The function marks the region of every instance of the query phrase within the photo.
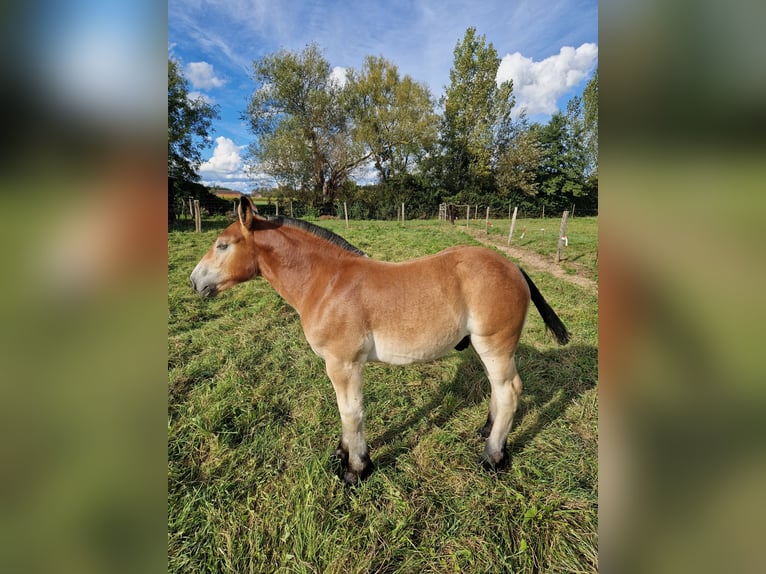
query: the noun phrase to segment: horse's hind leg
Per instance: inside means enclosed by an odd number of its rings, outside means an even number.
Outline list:
[[[488,438],[491,432],[496,414],[495,394],[493,391],[490,396],[490,401],[489,410],[486,422],[480,431],[480,436],[484,438]]]
[[[363,420],[362,364],[356,363],[349,363],[328,359],[326,363],[326,369],[334,387],[342,425],[342,435],[336,454],[341,459],[343,478],[347,485],[352,485],[365,478],[372,472],[373,466],[369,456],[364,433]]]
[[[522,382],[517,370],[513,356],[492,353],[488,350],[482,352],[481,345],[474,343],[486,370],[491,386],[490,409],[486,425],[482,430],[482,435],[487,437],[482,460],[484,466],[493,469],[499,468],[507,464],[506,441],[512,425],[513,419],[522,391]]]

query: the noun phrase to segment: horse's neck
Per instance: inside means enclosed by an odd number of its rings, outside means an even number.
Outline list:
[[[308,233],[283,227],[255,232],[259,268],[262,275],[283,298],[289,304],[301,313],[308,294],[314,289],[317,282],[325,281],[335,264],[332,255],[339,248],[321,240],[315,239]]]

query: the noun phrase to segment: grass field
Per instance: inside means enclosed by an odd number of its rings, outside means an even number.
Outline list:
[[[478,463],[484,443],[477,433],[486,418],[489,385],[474,351],[454,352],[438,362],[404,367],[369,364],[365,372],[366,428],[376,472],[356,489],[345,489],[331,460],[341,429],[332,387],[324,372],[324,365],[305,342],[296,313],[261,279],[240,285],[212,300],[202,300],[188,287],[188,274],[218,234],[214,229],[203,233],[173,232],[169,234],[168,570],[173,572],[592,572],[597,570],[597,296],[543,273],[529,273],[574,336],[567,347],[556,346],[535,309],[531,311],[516,359],[525,389],[508,443],[513,465],[496,475],[481,470]],[[353,222],[347,231],[343,221],[320,222],[379,260],[400,260],[431,253],[451,245],[476,243],[459,228],[436,222]]]

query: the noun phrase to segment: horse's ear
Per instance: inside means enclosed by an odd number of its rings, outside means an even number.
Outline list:
[[[251,230],[254,226],[254,213],[257,213],[257,210],[248,196],[242,195],[240,201],[238,208],[238,215],[240,223],[248,229]]]

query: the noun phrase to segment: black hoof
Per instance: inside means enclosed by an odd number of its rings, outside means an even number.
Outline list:
[[[373,472],[375,470],[375,466],[371,460],[369,454],[365,454],[362,460],[364,464],[363,470],[359,474],[359,480],[364,480],[370,476]]]
[[[368,458],[368,462],[361,472],[358,473],[348,468],[344,470],[340,478],[343,480],[345,487],[350,488],[356,487],[360,483],[370,476],[374,470],[374,465]]]
[[[500,458],[484,455],[481,460],[481,466],[486,472],[496,473],[509,467],[510,459],[506,449],[503,449]]]
[[[333,458],[339,466],[338,476],[344,482],[345,486],[350,487],[356,486],[359,482],[365,479],[373,472],[375,468],[367,452],[362,457],[363,467],[361,471],[356,471],[351,468],[349,464],[349,454],[340,444],[334,454]]]
[[[335,451],[331,457],[334,462],[339,463],[344,469],[348,467],[348,452],[339,444]]]

